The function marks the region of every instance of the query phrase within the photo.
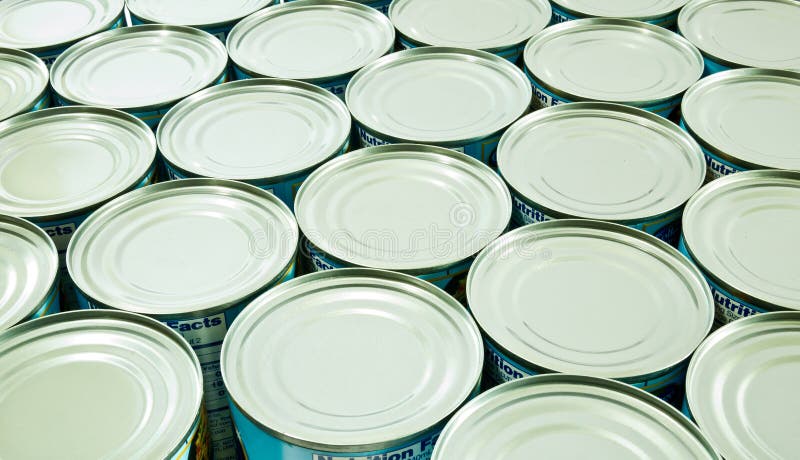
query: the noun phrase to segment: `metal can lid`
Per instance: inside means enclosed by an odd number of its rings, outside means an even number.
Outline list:
[[[24,51],[6,48],[0,48],[0,93],[3,97],[0,101],[0,121],[4,120],[22,112],[30,110],[46,94],[48,83],[48,70],[42,61],[35,56]]]
[[[529,41],[524,52],[524,63],[535,79],[557,94],[573,100],[596,100],[637,104],[666,100],[680,95],[701,77],[704,66],[702,56],[692,44],[678,35],[655,25],[624,19],[595,18],[570,21],[550,27],[536,35]]]
[[[351,119],[344,102],[329,92],[310,84],[289,80],[266,79],[249,79],[215,86],[202,91],[180,102],[168,112],[159,125],[157,135],[159,150],[169,162],[190,173],[207,177],[247,180],[274,178],[303,171],[321,163],[340,151],[349,137]]]
[[[719,284],[737,297],[766,309],[800,309],[800,255],[797,242],[797,230],[800,226],[800,171],[761,170],[736,173],[713,181],[705,186],[687,203],[683,217],[683,234],[685,244],[694,261]]]
[[[423,47],[394,53],[367,66],[355,75],[346,89],[346,101],[352,115],[358,122],[382,135],[401,141],[418,142],[457,143],[465,144],[482,139],[505,128],[526,112],[530,103],[532,92],[530,82],[520,70],[506,60],[482,51],[441,47]]]
[[[684,131],[664,118],[641,109],[616,104],[587,102],[561,105],[540,110],[524,117],[508,129],[499,142],[497,157],[499,172],[514,191],[555,217],[576,217],[615,221],[640,221],[679,209],[700,188],[705,176],[706,166],[700,146]]]
[[[235,0],[219,1],[173,0],[168,1],[158,0],[126,0],[126,5],[131,14],[147,22],[163,24],[183,25],[207,28],[229,24],[272,4],[274,0]]]
[[[487,166],[464,154],[438,147],[408,144],[396,144],[364,149],[334,159],[313,172],[302,186],[296,197],[295,210],[300,228],[313,245],[330,255],[351,265],[419,273],[424,273],[451,266],[472,256],[504,232],[510,219],[511,201],[509,192],[502,180]]]
[[[723,158],[748,169],[762,169],[767,168],[800,170],[800,140],[797,135],[796,121],[800,119],[800,73],[776,70],[756,69],[738,69],[715,74],[701,80],[687,91],[680,106],[685,126],[703,145],[706,149]]]
[[[678,28],[681,34],[712,59],[728,67],[754,67],[800,71],[800,26],[800,3],[792,0],[692,0],[682,9],[678,19]]]
[[[4,383],[4,390],[0,398],[0,458],[173,458],[193,431],[198,419],[203,391],[200,364],[187,342],[164,325],[139,315],[121,312],[84,310],[43,317],[12,328],[0,334],[0,378]]]
[[[73,103],[130,110],[156,108],[171,104],[216,82],[227,68],[227,55],[224,45],[215,37],[203,31],[185,26],[142,25],[112,30],[95,35],[72,46],[62,53],[51,68],[51,85],[60,96]]]
[[[245,18],[232,29],[227,40],[227,48],[233,62],[246,72],[254,75],[305,80],[327,80],[350,74],[391,51],[395,39],[394,28],[386,16],[373,8],[352,2],[339,0],[298,0],[267,8]]]
[[[131,115],[116,110],[87,107],[63,107],[43,110],[18,116],[0,123],[0,213],[37,219],[58,217],[72,214],[92,208],[138,184],[151,169],[156,156],[156,144],[154,136],[148,126]]]
[[[457,47],[490,51],[498,51],[524,42],[547,26],[551,18],[551,8],[548,0],[449,0],[445,1],[431,0],[396,0],[390,5],[389,16],[393,24],[401,34],[420,44]]]
[[[221,353],[221,368],[226,387],[234,404],[265,431],[294,445],[330,452],[365,452],[399,447],[444,421],[466,401],[478,385],[482,367],[483,349],[479,331],[466,310],[454,299],[429,283],[407,275],[370,269],[340,269],[307,275],[287,282],[272,289],[247,306],[227,334]]]
[[[798,405],[794,396],[800,376],[800,312],[775,312],[753,316],[736,321],[718,330],[702,343],[691,360],[687,376],[686,394],[692,415],[713,446],[726,458],[793,458],[797,455]]]
[[[643,391],[622,383],[598,378],[559,374],[529,377],[504,384],[486,392],[471,401],[451,419],[437,441],[432,460],[500,458],[519,460],[531,458],[532,451],[541,458],[667,458],[720,459],[704,436],[686,417],[666,403]]]
[[[108,203],[92,214],[78,229],[71,239],[66,256],[69,272],[77,287],[92,299],[105,306],[158,317],[195,316],[216,313],[250,298],[281,279],[293,261],[299,237],[297,226],[289,209],[272,194],[256,187],[238,182],[209,179],[187,179],[161,183],[133,191]]]
[[[566,219],[527,226],[508,233],[489,245],[475,260],[467,278],[467,296],[470,308],[478,324],[492,341],[535,369],[612,378],[635,378],[663,372],[687,359],[710,330],[713,318],[713,299],[702,273],[675,249],[646,233],[619,225],[596,221]]]
[[[677,12],[690,0],[651,0],[643,2],[639,0],[551,0],[557,7],[568,12],[578,13],[582,16],[593,17],[623,18],[641,20],[653,20]]]

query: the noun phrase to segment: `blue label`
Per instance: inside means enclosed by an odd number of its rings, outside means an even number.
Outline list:
[[[689,407],[688,398],[687,396],[684,396],[683,402],[681,408],[681,412],[688,418],[694,422],[694,418],[692,413]]]
[[[731,174],[748,170],[739,166],[738,166],[719,157],[701,146],[705,159],[707,167],[706,182]],[[683,118],[681,118],[679,124],[684,131],[689,132],[686,126]]]
[[[349,82],[351,77],[348,76],[344,78],[329,80],[312,82],[308,82],[325,90],[330,92],[344,101],[345,92],[347,85]],[[245,80],[255,78],[257,78],[247,73],[238,66],[233,65],[236,80]]]
[[[574,20],[582,18],[570,14],[559,8],[551,1],[552,13],[551,25]],[[666,28],[674,29],[677,21],[678,11],[664,16],[645,21],[644,22]]]
[[[518,45],[507,47],[492,53],[513,63],[515,63],[519,58],[524,50],[526,43],[523,43]],[[411,49],[419,47],[401,37],[398,37],[398,42],[403,49]]]
[[[60,294],[58,276],[56,281],[39,309],[23,321],[26,321],[36,319],[51,314],[59,313],[61,311],[60,306]]]
[[[44,94],[34,105],[31,109],[30,112],[38,111],[50,107],[50,94],[49,90],[45,90]]]
[[[707,76],[713,74],[733,69],[705,57],[704,58],[704,72],[703,76]]]

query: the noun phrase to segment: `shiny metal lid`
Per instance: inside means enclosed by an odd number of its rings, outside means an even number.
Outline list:
[[[678,28],[681,34],[714,60],[728,67],[754,67],[791,70],[800,71],[800,26],[800,3],[793,0],[692,0],[682,9],[678,19]]]
[[[396,0],[390,5],[388,14],[393,24],[401,34],[416,42],[427,45],[446,46],[495,51],[522,43],[547,26],[551,18],[551,8],[548,0]]]
[[[166,326],[142,316],[121,312],[84,310],[48,316],[15,327],[0,334],[0,378],[4,383],[0,396],[0,458],[47,458],[70,459],[107,458],[174,458],[194,427],[200,410],[203,387],[199,362],[186,341]]]
[[[661,372],[680,363],[690,355],[710,330],[713,318],[713,299],[702,273],[675,249],[646,233],[619,225],[596,221],[566,219],[526,226],[506,234],[489,245],[475,260],[467,278],[467,296],[470,308],[478,324],[491,340],[535,369],[612,378],[633,378]]]
[[[307,275],[282,284],[253,301],[236,320],[226,336],[221,355],[221,371],[231,399],[248,417],[270,434],[296,445],[329,452],[363,452],[398,447],[445,420],[469,398],[479,382],[483,359],[483,348],[479,332],[468,312],[454,299],[429,283],[407,275],[368,269],[340,269]]]
[[[701,186],[705,176],[706,166],[701,149],[688,134],[666,119],[641,109],[616,104],[587,102],[567,104],[539,110],[518,121],[505,132],[498,146],[497,160],[500,173],[514,191],[544,210],[553,217],[577,217],[616,221],[639,221],[666,213],[682,206]]]
[[[582,16],[593,17],[624,18],[642,20],[653,20],[677,12],[690,0],[649,0],[645,1],[639,0],[551,0],[556,7],[571,13],[577,13]]]
[[[228,24],[238,20],[254,12],[273,4],[273,0],[227,0],[223,1],[171,0],[126,0],[126,5],[131,14],[138,18],[151,23],[183,25],[207,28]]]
[[[346,89],[346,102],[354,118],[360,123],[386,137],[409,142],[466,143],[484,138],[505,128],[526,112],[530,103],[532,92],[530,82],[520,70],[506,60],[486,52],[456,48],[436,47],[423,47],[394,53],[369,65],[355,75]]]
[[[156,141],[149,127],[131,115],[116,110],[87,107],[60,107],[18,116],[0,123],[0,213],[33,218],[53,218],[89,209],[135,186],[151,170],[156,154]]]
[[[800,310],[800,245],[796,244],[800,224],[800,171],[761,170],[737,173],[713,181],[705,186],[688,202],[683,214],[683,234],[686,246],[695,262],[716,281],[737,297],[769,310],[777,308]]]
[[[533,37],[527,45],[523,55],[525,65],[535,78],[554,93],[568,98],[573,101],[584,100],[599,100],[611,102],[644,103],[664,100],[680,95],[702,76],[704,66],[702,57],[698,50],[682,37],[663,28],[649,24],[625,19],[582,19],[551,26]]]
[[[270,7],[247,17],[234,27],[227,38],[227,47],[232,61],[246,72],[254,75],[314,81],[348,75],[391,51],[395,41],[394,28],[386,16],[372,8],[352,2],[337,0],[299,0]]]
[[[42,60],[27,52],[8,48],[0,48],[0,96],[0,121],[20,113],[31,110],[44,95],[47,90],[48,82],[48,71]]]
[[[511,216],[511,199],[505,184],[489,167],[464,154],[438,147],[409,144],[396,144],[359,150],[332,160],[315,171],[302,185],[296,197],[295,210],[300,228],[313,245],[334,257],[353,265],[420,273],[451,266],[474,255],[503,232],[507,226]]]
[[[53,288],[58,274],[58,255],[54,242],[43,230],[27,221],[10,216],[0,215],[0,281],[0,332],[28,318],[39,309]]]
[[[213,84],[221,77],[227,66],[227,56],[225,48],[217,38],[200,30],[183,26],[143,25],[116,29],[98,34],[70,47],[56,60],[51,69],[51,85],[60,96],[74,103],[131,110],[161,107],[175,102]]]
[[[281,279],[294,258],[299,236],[296,223],[289,209],[272,194],[256,187],[238,182],[209,179],[187,179],[161,183],[133,191],[109,203],[93,213],[72,237],[67,252],[67,263],[70,275],[79,289],[102,305],[152,316],[173,318],[183,315],[211,314],[246,300]]]
[[[348,139],[351,123],[349,112],[341,100],[329,92],[310,84],[289,80],[267,79],[249,79],[215,86],[202,91],[182,101],[169,111],[159,125],[157,135],[159,150],[169,162],[184,170],[200,176],[236,179],[256,179],[273,178],[305,170],[319,164],[338,153]]]
[[[610,380],[569,375],[541,375],[507,383],[485,392],[470,402],[451,419],[437,441],[432,460],[481,460],[501,458],[505,460],[527,460],[533,457],[569,459],[585,458],[626,460],[683,458],[688,459],[720,459],[700,431],[685,417],[669,405],[644,391]]]
[[[779,169],[800,169],[800,135],[797,130],[797,122],[800,118],[800,73],[786,71],[758,69],[739,69],[715,74],[701,80],[686,92],[680,107],[684,124],[706,149],[723,158],[750,169],[774,168]]]
[[[775,312],[745,318],[729,324],[712,334],[697,350],[690,363],[687,376],[686,394],[693,417],[715,448],[727,459],[791,459],[797,456],[797,434],[800,430],[800,405],[796,396],[797,384],[800,379],[800,312]]]

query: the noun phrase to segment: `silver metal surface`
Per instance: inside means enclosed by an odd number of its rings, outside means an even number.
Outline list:
[[[207,28],[211,28],[231,23],[241,19],[248,15],[273,4],[274,0],[227,0],[223,1],[211,0],[126,0],[126,5],[131,14],[144,21],[150,23],[182,25]]]
[[[45,96],[48,90],[48,70],[42,61],[35,56],[26,52],[8,48],[0,48],[0,100],[0,121],[4,120],[18,114],[29,111]]]
[[[568,13],[585,17],[595,17],[624,18],[645,21],[657,19],[676,12],[682,8],[689,0],[562,0],[551,0],[556,6]]]

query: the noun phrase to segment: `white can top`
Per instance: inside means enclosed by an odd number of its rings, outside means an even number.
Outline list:
[[[27,52],[8,48],[0,48],[0,100],[0,121],[4,120],[20,113],[31,110],[35,105],[46,93],[48,85],[48,70],[42,61],[35,56]]]
[[[244,17],[272,4],[274,0],[182,0],[126,0],[126,5],[131,14],[146,22],[163,24],[184,25],[205,28],[211,28],[224,25],[238,20]]]
[[[562,0],[551,0],[557,7],[569,13],[576,13],[582,16],[593,17],[622,18],[640,20],[653,20],[677,12],[690,0]]]

